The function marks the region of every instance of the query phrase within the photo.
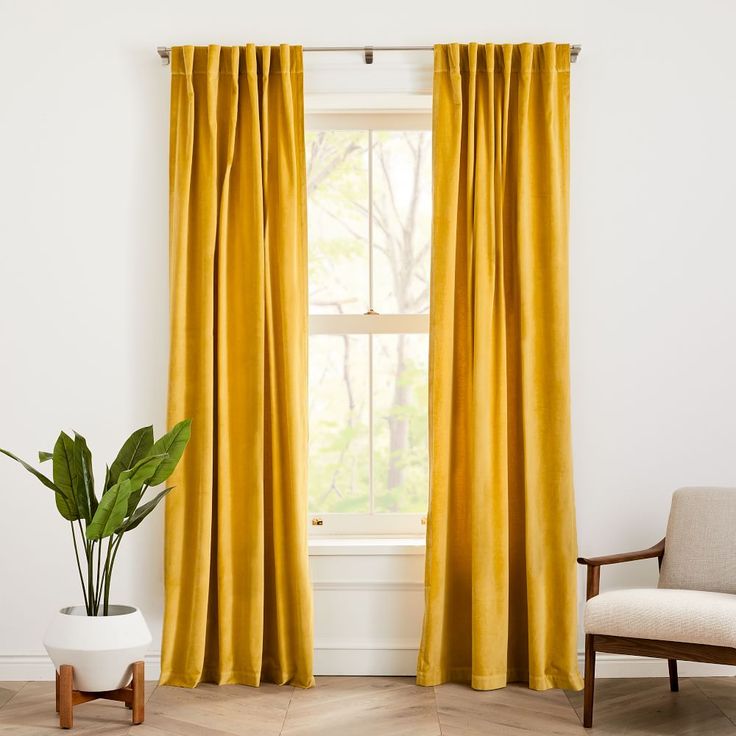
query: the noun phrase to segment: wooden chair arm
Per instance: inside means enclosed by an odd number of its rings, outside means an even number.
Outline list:
[[[653,558],[658,558],[660,565],[665,549],[665,539],[663,539],[655,545],[647,549],[598,557],[588,558],[581,557],[577,559],[578,564],[587,565],[587,574],[586,599],[596,596],[599,591],[600,573],[600,566]]]
[[[588,558],[579,557],[577,561],[580,565],[594,566],[599,566],[664,556],[665,539],[663,539],[655,545],[647,549],[598,557]]]

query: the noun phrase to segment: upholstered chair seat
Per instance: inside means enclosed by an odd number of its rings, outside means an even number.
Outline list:
[[[602,593],[590,599],[585,606],[584,628],[586,633],[669,641],[677,641],[736,648],[736,595],[716,592],[652,588],[619,590]]]

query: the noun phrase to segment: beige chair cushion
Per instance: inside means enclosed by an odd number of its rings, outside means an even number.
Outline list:
[[[722,593],[657,588],[659,589],[630,589],[605,592],[588,600],[585,607],[584,626],[586,633],[713,645],[731,647],[736,647],[736,595]]]
[[[659,580],[659,588],[667,588],[712,591],[736,594],[736,488],[684,488],[674,492],[666,535],[665,553]]]

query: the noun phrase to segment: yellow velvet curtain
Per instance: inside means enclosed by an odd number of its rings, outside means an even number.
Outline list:
[[[512,681],[527,682],[532,689],[583,687],[576,662],[576,543],[570,441],[567,297],[569,46],[449,44],[435,47],[433,130],[433,237],[430,333],[430,424],[431,488],[427,544],[425,621],[418,664],[418,682],[427,686],[449,681],[469,682],[476,689],[496,689]]]
[[[307,293],[306,200],[301,47],[247,47],[177,47],[171,51],[170,218],[171,346],[169,386],[169,418],[193,418],[191,442],[174,478],[166,513],[165,572],[166,597],[161,682],[191,687],[201,681],[258,685],[262,680],[312,686],[312,610],[306,537],[307,359]]]

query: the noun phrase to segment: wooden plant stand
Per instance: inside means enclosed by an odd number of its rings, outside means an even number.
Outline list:
[[[98,699],[106,699],[124,702],[127,708],[132,709],[132,721],[133,725],[141,724],[144,719],[144,661],[138,661],[132,664],[132,680],[128,686],[114,690],[98,692],[89,692],[74,690],[73,685],[73,667],[69,665],[61,665],[56,675],[56,710],[59,714],[60,727],[64,729],[73,728],[73,706]]]

